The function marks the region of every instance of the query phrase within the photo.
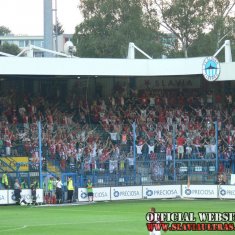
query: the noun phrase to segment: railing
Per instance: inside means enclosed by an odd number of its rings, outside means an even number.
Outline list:
[[[34,130],[29,129],[11,144],[10,150],[6,143],[2,146],[2,157],[6,156],[9,158],[19,156],[24,156],[28,157],[28,168],[27,172],[34,172],[40,174],[48,172],[54,175],[61,175],[62,173],[77,174],[79,184],[82,186],[87,178],[92,178],[96,185],[100,186],[162,184],[173,184],[187,180],[188,176],[196,183],[214,183],[218,173],[235,173],[235,156],[233,151],[224,145],[222,153],[217,142],[217,131],[213,124],[209,125],[211,129],[207,129],[208,133],[213,133],[209,140],[201,141],[200,147],[193,143],[185,143],[182,159],[178,159],[179,155],[177,145],[179,130],[173,125],[171,139],[167,135],[166,131],[161,131],[161,139],[158,132],[148,133],[141,129],[139,124],[135,125],[125,124],[120,130],[106,129],[105,125],[73,124],[64,126],[56,124],[50,125],[43,123],[40,133],[34,124]],[[186,138],[190,138],[194,131],[187,133]],[[39,139],[41,142],[41,157],[39,149]],[[42,166],[42,173],[39,172],[40,161]],[[167,149],[170,144],[170,153]],[[17,129],[13,125],[12,130]],[[23,171],[18,169],[18,173]],[[6,171],[0,168],[2,172]]]

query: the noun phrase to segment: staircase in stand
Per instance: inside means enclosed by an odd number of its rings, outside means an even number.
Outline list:
[[[56,175],[57,176],[61,176],[61,171],[59,167],[60,166],[57,166],[56,162],[51,160],[47,160],[47,171]]]

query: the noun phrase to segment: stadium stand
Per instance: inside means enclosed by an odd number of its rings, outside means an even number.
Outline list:
[[[84,179],[91,176],[95,179],[96,185],[124,185],[147,184],[174,182],[186,179],[188,174],[192,175],[194,180],[200,182],[209,182],[214,183],[217,176],[216,167],[216,134],[218,138],[218,172],[229,174],[235,172],[234,154],[235,126],[235,112],[231,94],[214,93],[197,89],[184,89],[160,90],[150,89],[146,83],[146,87],[138,91],[119,86],[114,87],[113,96],[99,98],[92,100],[83,100],[81,94],[72,93],[66,98],[61,95],[58,99],[53,99],[43,96],[31,95],[24,95],[23,101],[17,100],[16,91],[12,89],[8,95],[0,98],[0,122],[1,134],[0,139],[1,169],[4,173],[3,159],[8,158],[12,165],[17,165],[13,156],[28,156],[30,161],[29,171],[38,171],[39,163],[38,134],[37,121],[42,122],[42,140],[43,170],[52,172],[56,175],[67,172],[75,173]],[[136,142],[133,144],[134,136],[132,125],[135,121]],[[215,122],[217,122],[217,133],[216,131]],[[175,166],[172,162],[175,157]],[[133,157],[136,151],[136,159]],[[181,159],[178,157],[181,152]],[[179,145],[183,146],[180,150]]]

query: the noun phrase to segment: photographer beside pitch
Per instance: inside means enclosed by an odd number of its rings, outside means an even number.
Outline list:
[[[37,204],[36,200],[37,201],[36,191],[38,187],[38,183],[35,179],[35,182],[34,180],[30,186],[31,192],[32,204],[36,205]]]
[[[21,205],[22,202],[22,205],[27,205],[27,201],[26,203],[25,199],[21,200],[21,193],[22,191],[21,186],[18,179],[15,179],[14,188],[14,192],[15,200],[17,205]]]
[[[21,190],[22,192],[21,187],[21,186],[18,180],[19,179],[15,179],[14,188],[14,192],[15,200],[17,205],[20,205],[21,195]]]

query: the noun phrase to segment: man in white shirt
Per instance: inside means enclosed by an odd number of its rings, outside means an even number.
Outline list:
[[[56,184],[56,198],[57,204],[61,204],[62,202],[62,183],[60,177],[57,177]]]

